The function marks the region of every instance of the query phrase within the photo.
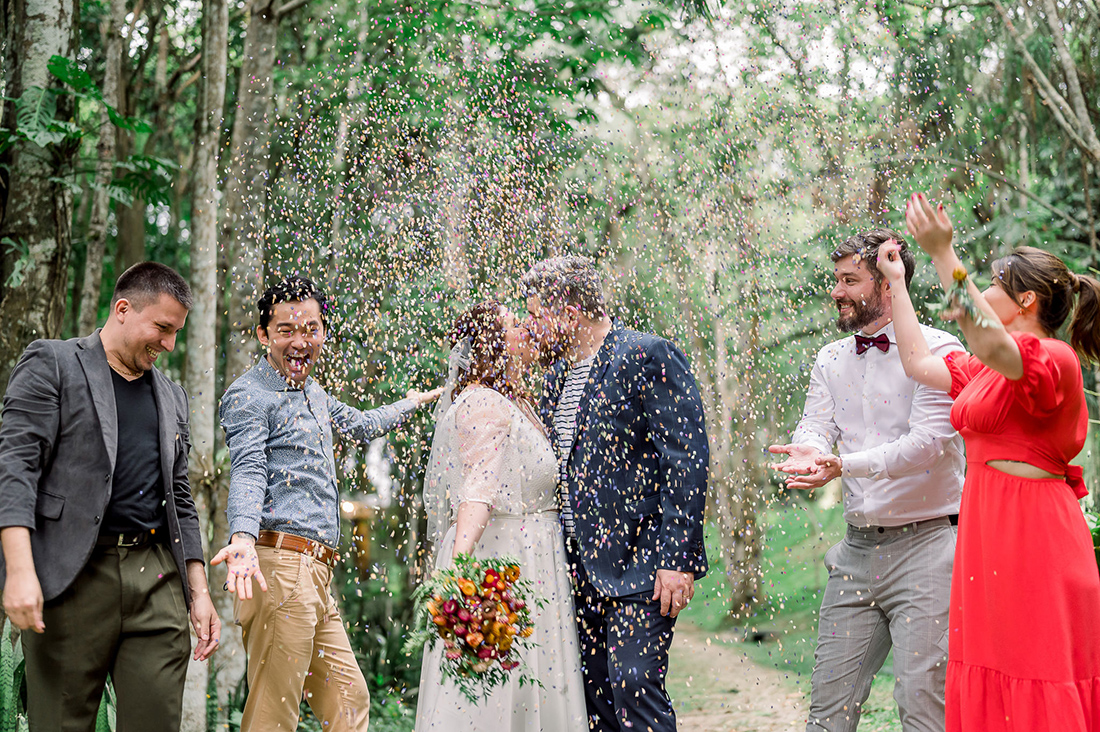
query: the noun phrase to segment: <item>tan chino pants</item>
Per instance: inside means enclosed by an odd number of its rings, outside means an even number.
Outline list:
[[[329,589],[333,571],[328,566],[303,554],[284,549],[257,547],[259,566],[270,588],[265,593],[253,582],[253,600],[235,600],[236,615],[242,627],[248,662],[247,674],[249,689],[240,732],[294,731],[298,725],[300,703],[303,695],[327,732],[365,732],[368,726],[369,696],[364,677],[356,661],[337,607]]]

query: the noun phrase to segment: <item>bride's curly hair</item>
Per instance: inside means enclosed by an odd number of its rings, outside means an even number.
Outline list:
[[[460,315],[447,335],[447,342],[453,346],[466,338],[470,340],[469,367],[457,377],[452,397],[456,397],[470,384],[476,383],[495,390],[512,399],[527,396],[508,383],[507,370],[509,357],[505,332],[504,316],[505,306],[497,300],[486,300],[471,307]]]

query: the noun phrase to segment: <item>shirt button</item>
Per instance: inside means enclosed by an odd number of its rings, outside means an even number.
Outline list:
[[[110,473],[107,473],[105,477],[105,481],[108,482],[110,482],[112,477]]]
[[[883,533],[885,532],[885,528],[883,527],[878,527],[878,533]]]
[[[97,515],[94,518],[94,522],[95,524],[99,524],[101,520],[101,517]]]

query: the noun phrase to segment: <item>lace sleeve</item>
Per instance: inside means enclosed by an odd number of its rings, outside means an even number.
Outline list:
[[[510,440],[513,414],[505,397],[491,389],[478,389],[455,405],[455,426],[462,473],[452,495],[452,503],[456,506],[466,501],[474,501],[494,505],[514,488],[510,468],[513,462],[510,458]]]
[[[490,389],[476,388],[463,393],[438,419],[424,484],[423,499],[428,522],[428,538],[434,554],[443,538],[458,506],[465,501],[476,501],[493,506],[519,488],[519,476],[511,436],[514,412],[504,396]]]

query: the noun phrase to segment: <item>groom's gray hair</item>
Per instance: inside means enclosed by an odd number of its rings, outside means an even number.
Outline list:
[[[543,304],[554,308],[570,305],[577,307],[585,316],[595,320],[606,317],[607,309],[602,290],[602,281],[593,261],[581,256],[558,256],[538,262],[519,280],[523,297],[537,296]]]

